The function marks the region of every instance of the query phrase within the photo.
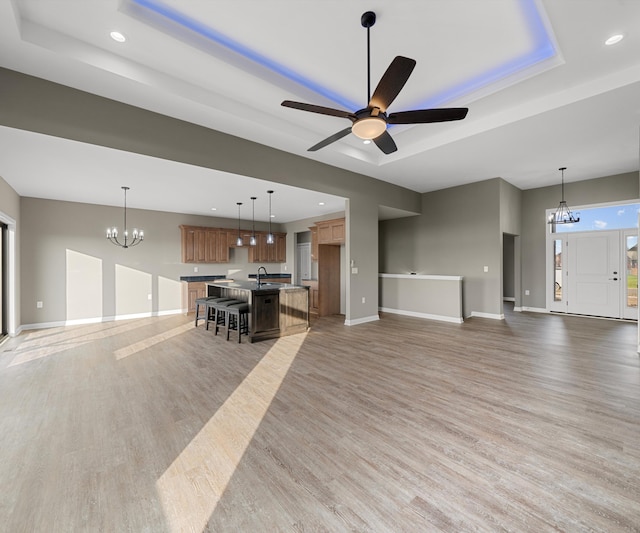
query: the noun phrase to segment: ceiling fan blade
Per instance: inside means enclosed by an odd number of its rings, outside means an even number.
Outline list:
[[[356,121],[356,116],[352,113],[345,111],[331,108],[298,102],[286,100],[281,103],[282,106],[305,111],[326,115],[334,116],[342,118],[348,118],[353,121]]]
[[[380,150],[386,154],[389,154],[397,151],[397,147],[394,141],[388,131],[384,131],[381,135],[372,140],[377,145]]]
[[[351,132],[351,126],[334,134],[320,142],[308,149],[308,151],[316,151],[342,138],[347,135]]]
[[[417,110],[393,113],[389,114],[387,121],[390,124],[408,124],[427,123],[451,121],[460,120],[465,118],[469,108],[441,108],[439,109],[433,109]]]
[[[370,107],[378,107],[382,112],[386,112],[388,107],[398,95],[410,76],[416,64],[415,60],[401,56],[396,56],[382,77],[371,98],[369,104]]]

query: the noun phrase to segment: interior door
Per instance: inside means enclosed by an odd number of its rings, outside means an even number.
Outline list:
[[[624,281],[624,276],[620,269],[620,234],[616,231],[600,231],[598,232],[569,234],[568,239],[567,312],[572,313],[617,318],[621,318],[621,307],[620,303],[621,285]]]
[[[299,285],[302,284],[302,280],[307,280],[311,278],[311,243],[301,243],[297,245],[296,254],[296,267],[295,271],[296,275],[295,283]]]

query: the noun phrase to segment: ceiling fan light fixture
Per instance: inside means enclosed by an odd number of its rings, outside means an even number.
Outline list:
[[[352,126],[351,132],[362,140],[370,140],[376,138],[386,131],[387,123],[382,117],[366,117],[356,121]]]

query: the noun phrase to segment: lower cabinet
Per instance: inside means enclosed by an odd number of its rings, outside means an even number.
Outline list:
[[[303,280],[301,285],[309,287],[309,312],[318,316],[319,312],[319,299],[318,282],[314,280]]]
[[[194,313],[196,308],[196,299],[206,297],[206,282],[187,282],[187,313]]]

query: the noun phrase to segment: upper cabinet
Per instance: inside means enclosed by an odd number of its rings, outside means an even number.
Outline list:
[[[248,260],[251,263],[286,263],[286,233],[273,233],[274,241],[272,244],[267,243],[267,239],[268,233],[264,232],[256,232],[257,245],[249,247]]]
[[[327,220],[316,223],[317,229],[317,238],[318,244],[345,244],[345,221],[344,217],[339,219]],[[313,232],[312,234],[312,240],[313,238]]]
[[[181,257],[183,263],[222,263],[229,262],[229,247],[227,246],[228,230],[219,228],[202,227],[181,225]]]
[[[236,248],[238,232],[232,229],[204,227],[181,225],[181,255],[183,263],[227,263],[230,259],[230,248]],[[249,248],[249,262],[256,263],[286,263],[286,233],[274,233],[274,244],[267,244],[267,232],[256,232],[257,246],[250,246],[251,232],[242,231],[241,235],[243,239],[243,247]]]

